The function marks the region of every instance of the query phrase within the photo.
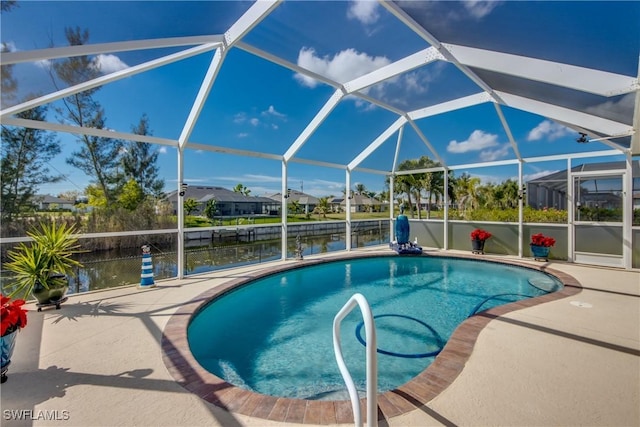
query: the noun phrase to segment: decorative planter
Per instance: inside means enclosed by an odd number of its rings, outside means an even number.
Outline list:
[[[47,288],[38,282],[34,287],[32,293],[38,302],[37,307],[40,312],[42,307],[55,306],[57,310],[60,308],[60,304],[67,300],[66,295],[68,288],[68,280],[66,276],[62,274],[51,275],[52,278],[64,279],[62,284],[56,285],[51,285]]]
[[[548,261],[548,256],[550,251],[550,247],[534,245],[532,243],[530,246],[534,259],[539,260]]]
[[[7,380],[7,374],[8,368],[11,362],[11,357],[13,353],[15,345],[15,341],[17,336],[18,330],[17,330],[4,336],[0,337],[1,363],[1,375],[0,382],[3,383]]]
[[[472,246],[472,253],[477,254],[484,254],[484,250],[485,240],[473,239],[475,240],[471,240]]]

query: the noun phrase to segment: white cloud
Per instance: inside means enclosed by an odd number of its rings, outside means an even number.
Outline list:
[[[2,48],[2,52],[15,52],[19,49],[17,49],[14,42],[12,41],[8,41],[10,42],[2,42],[1,44]]]
[[[258,126],[260,122],[259,119],[255,118],[251,118],[249,121],[249,123],[253,126]]]
[[[359,21],[365,25],[370,25],[374,23],[379,19],[380,15],[378,11],[379,5],[376,0],[357,0],[350,2],[347,14],[348,19],[354,19]]]
[[[502,2],[498,1],[468,0],[464,0],[463,4],[466,10],[471,16],[475,18],[480,19],[489,14],[490,14],[493,9],[498,6]]]
[[[357,77],[361,76],[388,64],[392,61],[385,57],[374,57],[357,51],[351,48],[342,51],[331,57],[328,55],[321,57],[316,55],[316,51],[312,48],[305,48],[303,47],[298,54],[297,65],[341,83],[345,83]],[[302,85],[312,88],[316,87],[318,83],[316,80],[300,74],[296,74],[295,77]]]
[[[277,111],[274,107],[273,105],[270,105],[267,110],[263,111],[261,114],[264,116],[272,116],[282,118],[286,118],[286,115]]]
[[[108,74],[128,68],[130,67],[117,56],[110,54],[100,54],[93,58],[93,66],[104,74]]]
[[[166,154],[168,151],[167,152],[167,147],[161,146],[158,150],[158,152],[162,154]]]
[[[241,133],[240,133],[236,136],[239,138],[246,138],[249,134],[245,132]]]
[[[510,144],[503,144],[501,147],[494,150],[485,150],[480,153],[480,159],[483,161],[494,161],[506,157],[510,152]]]
[[[600,104],[586,108],[586,112],[593,115],[619,121],[624,123],[633,116],[634,112],[635,93],[631,92],[616,100],[608,100]]]
[[[559,124],[555,122],[548,120],[544,120],[533,129],[529,133],[527,137],[527,141],[534,141],[539,140],[545,138],[550,141],[555,140],[564,136],[571,134],[573,131],[565,126]]]
[[[471,151],[479,151],[491,147],[498,146],[497,135],[486,133],[480,130],[474,130],[467,140],[460,142],[453,140],[450,141],[447,147],[447,151],[453,153],[463,153]]]
[[[233,122],[239,124],[245,122],[247,119],[246,113],[242,112],[241,112],[234,115]]]

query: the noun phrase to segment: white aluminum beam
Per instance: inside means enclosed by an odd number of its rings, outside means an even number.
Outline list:
[[[551,161],[585,158],[600,157],[614,156],[623,154],[618,150],[607,150],[605,151],[598,151],[578,153],[541,156],[525,158],[524,161],[528,163]]]
[[[484,92],[483,92],[472,95],[459,98],[439,104],[409,112],[408,115],[410,120],[417,120],[436,115],[484,103],[493,101],[492,97]]]
[[[497,161],[476,163],[459,165],[452,165],[447,168],[453,170],[464,169],[468,169],[489,167],[496,166],[512,165],[521,162],[517,159],[508,159],[504,160]]]
[[[348,167],[342,164],[332,163],[322,161],[312,160],[294,157],[287,162],[292,162],[311,165],[331,168],[344,170]]]
[[[414,69],[438,60],[443,60],[445,59],[435,47],[428,48],[413,54],[357,78],[343,85],[348,93],[350,93],[358,91]]]
[[[399,155],[401,144],[403,137],[404,126],[402,126],[399,131],[397,140],[396,145],[396,146],[391,172],[395,172],[397,167],[399,156]]]
[[[235,44],[234,47],[245,51],[266,60],[298,73],[314,79],[333,87],[337,89],[342,86],[340,83],[321,75],[311,71],[271,54],[240,41]]]
[[[634,131],[631,126],[589,114],[580,112],[563,107],[526,98],[504,92],[497,92],[505,102],[505,105],[553,119],[588,128],[606,135],[629,135]]]
[[[217,47],[222,45],[223,41],[223,35],[208,35],[204,36],[181,37],[153,39],[147,40],[136,40],[119,42],[80,45],[12,52],[3,52],[0,58],[0,65],[7,65],[20,63],[88,55],[95,55],[107,53],[175,47],[208,44],[213,44]]]
[[[4,118],[63,98],[124,78],[175,62],[215,49],[219,45],[216,43],[211,43],[188,49],[183,51],[150,61],[122,70],[102,76],[92,80],[57,91],[14,106],[0,111],[0,118]]]
[[[236,149],[193,142],[188,142],[183,148],[199,150],[210,152],[214,152],[233,155],[249,157],[260,158],[280,161],[283,159],[282,155],[278,155],[258,152],[246,150]]]
[[[411,125],[416,133],[423,142],[431,152],[433,155],[441,165],[446,166],[445,162],[435,149],[431,143],[426,136],[422,133],[421,129],[417,126],[413,120],[409,120],[410,125]]]
[[[522,157],[519,151],[517,143],[514,138],[512,134],[511,130],[505,117],[499,104],[494,103],[495,110],[502,124],[506,134],[513,150],[519,160],[522,160]]]
[[[234,23],[225,33],[224,37],[227,47],[233,46],[236,43],[275,9],[283,0],[261,0],[253,3],[251,7],[238,19]]]
[[[410,170],[403,170],[394,172],[394,175],[398,176],[405,175],[419,174],[423,173],[436,172],[442,172],[446,170],[446,168],[442,167],[434,167],[432,168],[425,168]]]
[[[2,124],[8,126],[13,126],[59,132],[108,138],[142,142],[147,143],[175,147],[179,146],[176,140],[156,137],[152,136],[129,133],[119,132],[111,130],[73,126],[63,124],[10,117],[2,120]]]
[[[502,103],[502,101],[497,93],[493,89],[466,66],[459,61],[440,41],[412,18],[394,2],[388,1],[381,1],[381,4],[402,22],[406,26],[415,32],[432,46],[434,46],[445,58],[449,62],[453,64],[463,73],[483,90],[488,93],[494,102]]]
[[[295,154],[315,131],[340,101],[343,97],[344,93],[342,89],[338,89],[334,93],[293,143],[284,155],[285,161],[287,161],[292,158]]]
[[[223,47],[216,50],[202,83],[179,138],[179,143],[180,147],[184,147],[190,137],[199,116],[205,103],[209,93],[222,64],[224,58]]]
[[[400,117],[366,148],[353,160],[349,163],[347,169],[352,170],[356,167],[387,140],[394,133],[404,125],[408,120],[404,117]]]
[[[358,97],[382,108],[401,116],[406,114],[406,112],[402,110],[392,106],[382,101],[369,96],[365,94],[360,92],[356,92],[348,96],[353,96]]]
[[[528,57],[463,46],[442,43],[461,63],[465,65],[532,80],[542,82],[608,97],[631,92],[638,89],[638,78],[613,73]]]
[[[379,175],[387,175],[391,172],[389,171],[384,171],[366,168],[355,167],[352,171],[361,172]]]

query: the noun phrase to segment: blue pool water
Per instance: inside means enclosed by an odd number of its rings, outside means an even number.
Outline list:
[[[458,325],[474,313],[499,305],[559,290],[563,285],[554,277],[538,271],[496,263],[441,257],[401,257],[395,256],[338,261],[291,270],[263,278],[214,300],[193,318],[188,329],[188,339],[192,353],[203,367],[236,386],[267,395],[297,398],[339,400],[348,398],[334,356],[332,340],[332,326],[335,315],[355,292],[363,294],[372,308],[378,335],[379,392],[383,392],[400,386],[428,367]],[[343,320],[341,332],[343,355],[359,389],[365,390],[365,369],[364,332],[360,312],[357,308]]]

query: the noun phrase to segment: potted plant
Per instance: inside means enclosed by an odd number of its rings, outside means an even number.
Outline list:
[[[10,297],[18,296],[26,300],[32,294],[38,301],[39,312],[42,306],[53,304],[58,308],[63,300],[68,289],[67,275],[72,275],[74,267],[82,267],[81,263],[71,257],[80,252],[75,233],[75,228],[72,226],[41,223],[38,228],[27,233],[34,241],[27,243],[21,243],[14,249],[8,252],[9,261],[6,265],[6,269],[14,273],[10,286]]]
[[[472,253],[477,253],[484,254],[484,246],[486,240],[492,237],[491,233],[483,229],[477,228],[472,231],[470,235],[472,244]]]
[[[11,361],[12,354],[15,346],[15,341],[19,330],[27,325],[27,321],[26,310],[23,308],[24,300],[18,299],[12,301],[12,299],[1,294],[1,322],[0,345],[0,382],[4,383],[8,379],[6,374]]]
[[[531,236],[531,240],[530,247],[534,257],[534,259],[547,261],[550,250],[555,244],[555,239],[551,237],[546,236],[542,233],[538,233]]]

